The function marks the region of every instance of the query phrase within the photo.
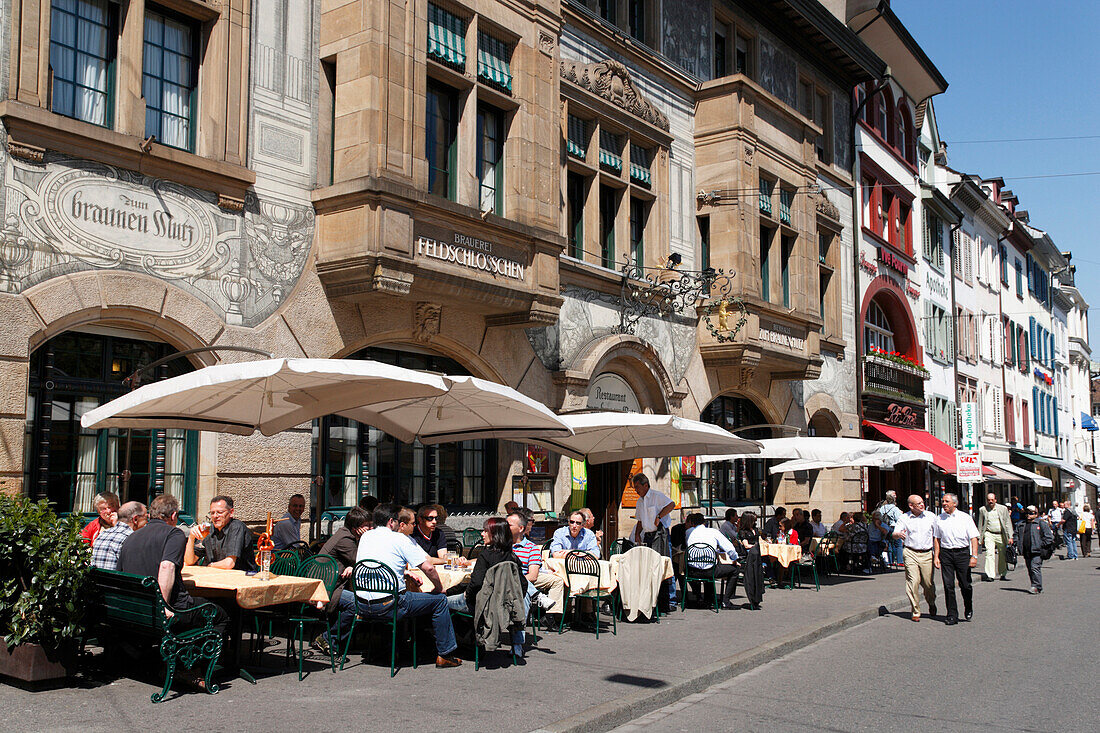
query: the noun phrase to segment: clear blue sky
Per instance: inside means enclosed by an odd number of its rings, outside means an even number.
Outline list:
[[[1100,74],[1100,50],[1095,37],[1100,24],[1100,0],[894,0],[890,5],[950,84],[946,93],[933,98],[941,137],[947,142],[950,167],[987,178],[1001,176],[1030,215],[1030,223],[1048,232],[1061,251],[1072,251],[1077,284],[1090,303],[1090,343],[1096,360],[1100,360],[1100,241],[1095,224],[1100,213],[1100,175],[1033,179],[1050,174],[1100,173],[1100,93],[1096,84]],[[1083,139],[977,143],[973,141],[1076,136]]]

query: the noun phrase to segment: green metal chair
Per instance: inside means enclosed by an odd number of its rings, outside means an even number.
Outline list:
[[[391,678],[396,675],[397,630],[398,622],[398,598],[402,590],[397,578],[389,567],[375,560],[365,559],[356,563],[352,573],[352,591],[379,594],[383,597],[369,602],[359,599],[360,607],[370,604],[390,604],[390,610],[385,611],[388,617],[370,617],[357,614],[352,624],[352,628],[344,648],[340,667],[342,671],[354,634],[356,625],[359,620],[369,624],[385,624],[390,626],[391,636],[391,655],[390,674]],[[416,635],[414,627],[412,635],[413,668],[417,668]]]
[[[681,612],[686,609],[687,586],[688,582],[696,582],[710,585],[714,600],[714,610],[717,614],[720,609],[719,604],[718,581],[716,575],[718,567],[718,557],[716,551],[711,545],[696,543],[687,547],[684,568],[684,586],[680,595]]]
[[[622,538],[617,539],[610,545],[608,555],[609,558],[614,555],[623,553],[625,540]]]
[[[480,530],[468,527],[463,530],[461,541],[465,547],[472,547],[483,542]]]
[[[480,539],[477,543],[469,548],[469,551],[467,557],[471,562],[476,562],[481,553],[485,549],[485,544]]]
[[[272,551],[270,570],[273,575],[297,575],[300,564],[300,558],[298,552],[292,549],[285,549]]]
[[[303,679],[303,665],[304,649],[307,637],[306,632],[307,625],[311,627],[316,624],[324,624],[331,639],[332,627],[326,609],[319,610],[307,603],[300,603],[297,614],[291,616],[289,620],[293,634],[292,638],[288,640],[288,651],[292,651],[294,638],[298,640],[298,666],[299,682]],[[322,581],[330,598],[332,597],[339,582],[339,562],[329,555],[319,555],[309,558],[298,567],[296,575],[307,578],[318,579]],[[335,650],[330,648],[330,663],[332,671],[336,673]]]
[[[797,587],[801,587],[801,573],[804,568],[808,568],[812,573],[817,591],[820,591],[820,584],[817,571],[817,562],[820,556],[816,553],[811,555],[805,555],[798,560],[794,565],[794,570],[791,576],[791,582],[792,586],[797,584]],[[817,549],[820,550],[820,543]]]
[[[311,549],[308,543],[304,541],[298,541],[286,546],[285,550],[294,550],[298,556],[300,563],[303,563],[315,554]]]
[[[574,551],[567,554],[565,560],[566,585],[571,589],[576,587],[582,583],[575,583],[574,579],[580,580],[584,578],[592,577],[596,578],[596,587],[580,592],[575,593],[570,590],[563,609],[562,617],[559,626],[559,634],[563,632],[565,620],[571,601],[573,605],[573,613],[575,618],[577,611],[576,605],[580,598],[594,600],[595,612],[595,636],[598,641],[600,626],[600,621],[599,617],[602,601],[606,599],[612,603],[612,610],[611,614],[613,634],[617,636],[617,622],[614,607],[614,598],[612,594],[599,587],[600,571],[599,561],[589,553],[580,551]]]

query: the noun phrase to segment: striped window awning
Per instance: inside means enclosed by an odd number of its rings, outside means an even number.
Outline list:
[[[630,171],[630,176],[633,181],[648,186],[652,184],[650,168],[650,156],[649,151],[631,142],[630,149],[630,156],[631,160]]]
[[[572,115],[568,115],[566,148],[568,154],[581,160],[585,160],[587,156],[587,149],[588,133],[587,124],[584,119]]]
[[[792,190],[780,189],[780,221],[787,224],[791,224],[791,207],[794,194]]]
[[[458,16],[434,4],[428,4],[428,56],[452,67],[464,68],[466,63],[465,35],[466,31],[466,21]]]
[[[602,130],[600,132],[600,140],[599,161],[601,166],[605,166],[617,172],[622,172],[622,159],[620,154],[621,146],[618,135]]]
[[[512,84],[513,76],[510,70],[510,61],[511,49],[508,43],[482,32],[478,32],[478,78],[510,94],[512,90]]]
[[[771,216],[772,212],[772,191],[773,185],[771,181],[761,178],[759,182],[759,210]]]

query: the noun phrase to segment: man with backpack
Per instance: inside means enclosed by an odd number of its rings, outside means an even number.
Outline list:
[[[1030,593],[1034,595],[1042,592],[1042,582],[1041,569],[1043,560],[1048,559],[1052,555],[1054,546],[1054,535],[1049,523],[1039,518],[1037,506],[1031,505],[1026,508],[1026,515],[1024,520],[1017,524],[1015,531],[1018,549],[1025,559],[1031,584]]]

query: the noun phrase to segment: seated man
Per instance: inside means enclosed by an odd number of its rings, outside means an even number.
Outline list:
[[[442,584],[434,565],[423,550],[400,529],[405,528],[410,534],[415,524],[415,515],[410,509],[394,504],[382,504],[377,507],[374,514],[374,528],[364,533],[359,540],[356,561],[370,559],[381,563],[391,569],[399,581],[419,586],[420,580],[407,571],[411,568],[419,568],[434,586],[431,592],[404,591],[399,594],[397,601],[397,618],[431,615],[437,651],[436,667],[445,668],[461,666],[461,660],[454,656],[457,645],[446,596],[442,592]],[[393,613],[393,599],[385,594],[358,590],[358,614],[368,618],[385,618]]]
[[[541,573],[542,561],[541,548],[525,536],[528,517],[520,510],[508,514],[507,519],[513,540],[513,552],[520,561],[522,571],[528,582],[528,596],[547,613],[556,607],[562,608],[564,583],[561,577],[551,573]],[[550,593],[549,597],[542,590]]]
[[[584,527],[586,519],[583,513],[578,510],[569,514],[567,526],[558,528],[554,533],[550,548],[551,555],[556,558],[563,558],[571,551],[577,550],[587,552],[599,557],[599,549],[594,532]]]
[[[178,499],[168,494],[160,494],[153,499],[148,509],[149,519],[145,526],[135,531],[125,540],[118,556],[118,571],[156,578],[162,596],[171,609],[182,610],[196,605],[184,586],[181,575],[181,569],[184,564],[185,546],[189,541],[182,532],[176,531],[179,507]],[[220,606],[215,606],[216,611],[213,625],[224,637],[229,617]],[[200,685],[202,678],[195,671],[189,680]],[[198,619],[190,619],[190,623],[197,623]]]
[[[830,531],[838,532],[842,534],[845,533],[850,522],[850,514],[847,512],[842,512],[837,522],[836,522],[831,526]]]
[[[719,526],[719,531],[728,539],[732,542],[737,542],[738,524],[738,513],[736,509],[731,507],[726,509],[724,521]]]
[[[119,509],[119,497],[112,492],[106,491],[96,495],[93,500],[93,506],[99,515],[83,528],[79,535],[90,545],[94,544],[95,537],[103,530],[114,526],[117,520],[117,513]]]
[[[597,546],[602,548],[603,532],[604,531],[595,529],[595,517],[593,512],[588,507],[583,507],[579,510],[585,515],[585,528],[594,532],[596,538]]]
[[[797,533],[798,541],[804,555],[809,555],[812,541],[814,534],[813,528],[804,510],[797,508],[792,511],[792,528]]]
[[[819,538],[824,537],[828,530],[828,529],[822,522],[822,514],[820,509],[813,509],[811,512],[811,524],[813,536]]]
[[[92,550],[92,562],[94,566],[107,570],[116,570],[118,555],[125,540],[136,530],[146,525],[147,517],[145,504],[134,501],[123,504],[118,510],[116,524],[112,527],[102,530],[95,539]]]
[[[251,532],[243,522],[233,517],[234,503],[231,497],[220,495],[211,500],[209,510],[210,522],[209,535],[203,539],[201,529],[195,526],[188,535],[184,558],[185,564],[189,566],[197,564],[199,559],[194,548],[196,540],[202,540],[205,553],[206,566],[253,571],[257,569],[254,556]]]
[[[272,541],[275,550],[284,549],[297,542],[301,542],[301,518],[305,509],[305,500],[303,494],[295,494],[290,497],[288,504],[288,510],[278,522],[274,524],[272,535]]]
[[[313,647],[327,656],[331,646],[335,641],[337,650],[341,650],[351,629],[352,621],[356,613],[356,604],[355,595],[349,590],[351,573],[356,560],[359,538],[371,528],[371,516],[359,506],[354,506],[345,515],[344,526],[337,530],[323,545],[320,553],[332,557],[337,561],[339,568],[339,582],[330,599],[326,613],[338,615],[337,629],[339,636],[334,639],[326,631],[315,638],[312,643]]]
[[[773,541],[780,536],[782,529],[782,522],[786,517],[786,508],[782,506],[778,506],[774,511],[773,517],[766,521],[763,528],[763,535]]]
[[[687,547],[697,544],[705,544],[713,548],[720,557],[724,556],[729,559],[729,563],[720,563],[716,566],[714,578],[719,579],[727,579],[724,584],[725,588],[722,599],[723,608],[730,609],[734,608],[731,600],[736,590],[736,577],[738,570],[737,560],[739,556],[733,543],[718,530],[705,526],[705,519],[702,513],[693,513],[688,515],[685,522],[687,529]],[[689,563],[689,567],[696,568],[693,564]],[[732,575],[734,582],[728,580]]]
[[[416,526],[412,533],[411,537],[427,555],[433,564],[441,565],[446,563],[447,552],[446,539],[442,530],[438,527],[440,520],[440,514],[435,504],[424,504],[417,510],[416,519]]]

